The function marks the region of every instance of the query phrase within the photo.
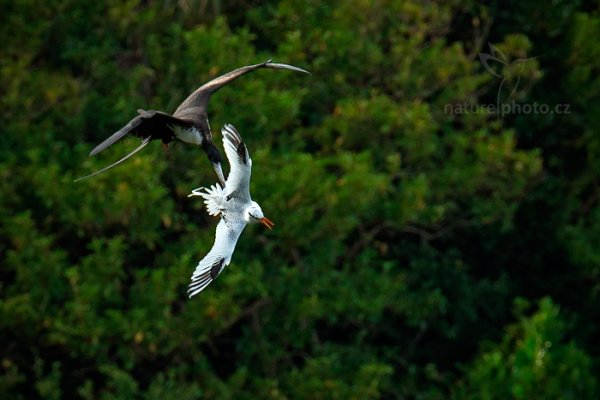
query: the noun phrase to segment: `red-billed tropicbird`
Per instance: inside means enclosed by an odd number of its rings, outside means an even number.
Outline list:
[[[221,217],[216,229],[215,241],[211,250],[200,262],[194,271],[188,293],[190,298],[200,292],[214,280],[230,262],[238,239],[243,230],[248,223],[261,223],[271,230],[274,224],[264,216],[261,207],[251,199],[249,190],[252,162],[246,147],[235,127],[231,125],[225,125],[222,131],[224,149],[230,164],[230,172],[223,189],[215,184],[208,189],[204,188],[195,189],[189,196],[200,196],[205,199],[208,214]]]

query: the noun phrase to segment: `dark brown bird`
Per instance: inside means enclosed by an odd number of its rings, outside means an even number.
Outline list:
[[[126,125],[92,150],[90,156],[95,155],[114,144],[128,134],[135,136],[142,139],[142,143],[130,153],[116,162],[87,176],[79,178],[76,181],[88,178],[103,172],[121,163],[139,151],[153,140],[160,140],[166,145],[175,140],[201,146],[207,155],[223,187],[225,186],[225,181],[221,166],[221,156],[219,151],[212,141],[212,135],[207,114],[207,108],[211,95],[228,83],[247,73],[261,68],[284,69],[311,74],[307,71],[291,65],[274,63],[269,60],[259,64],[242,67],[216,78],[203,85],[187,97],[178,107],[172,115],[164,112],[152,110],[138,110],[139,115],[134,118]]]

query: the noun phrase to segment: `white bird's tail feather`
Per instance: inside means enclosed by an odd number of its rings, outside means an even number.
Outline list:
[[[204,203],[206,204],[208,214],[214,216],[218,216],[221,212],[221,205],[225,196],[224,190],[218,185],[213,185],[209,188],[201,187],[193,190],[191,194],[187,197],[196,196],[200,196],[204,199]]]

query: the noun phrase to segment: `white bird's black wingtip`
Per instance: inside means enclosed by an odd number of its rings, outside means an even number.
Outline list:
[[[223,128],[221,132],[224,139],[224,146],[226,143],[226,141],[232,145],[240,160],[244,165],[247,165],[249,157],[247,149],[240,134],[234,126],[230,124],[226,124]]]
[[[221,272],[227,265],[225,262],[225,258],[221,257],[211,264],[208,269],[201,274],[192,277],[192,281],[188,287],[188,294],[189,298],[191,298],[202,291],[213,281],[214,281]]]
[[[233,143],[237,147],[242,140],[242,139],[239,133],[235,127],[231,124],[225,124],[221,131],[221,134]],[[230,135],[235,140],[232,140],[227,136]]]

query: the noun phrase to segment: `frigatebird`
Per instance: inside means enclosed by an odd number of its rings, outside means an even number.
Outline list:
[[[91,177],[103,172],[121,163],[142,149],[153,140],[161,140],[165,146],[174,140],[201,146],[207,155],[215,171],[222,186],[226,185],[221,166],[221,156],[219,151],[212,141],[212,134],[208,120],[207,109],[211,95],[222,87],[248,72],[263,68],[284,69],[310,74],[308,71],[288,64],[274,63],[269,60],[262,63],[242,67],[220,76],[203,85],[192,93],[180,104],[172,115],[161,111],[151,110],[138,110],[138,115],[122,128],[97,146],[90,152],[90,156],[96,155],[129,134],[142,139],[142,143],[136,148],[118,161],[91,174],[77,179],[77,181]]]

